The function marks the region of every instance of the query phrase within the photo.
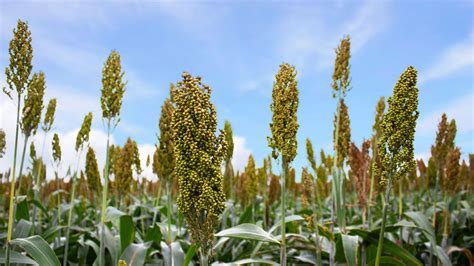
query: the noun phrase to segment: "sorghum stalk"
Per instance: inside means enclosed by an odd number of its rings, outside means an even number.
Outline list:
[[[102,190],[101,222],[99,261],[100,266],[105,266],[105,226],[107,202],[108,185],[110,162],[110,153],[109,149],[112,126],[115,128],[119,121],[119,118],[123,95],[125,91],[126,82],[122,81],[124,74],[122,70],[120,56],[114,49],[110,54],[105,63],[102,72],[101,106],[103,119],[107,121],[107,134],[106,157],[104,176],[104,184]]]
[[[76,140],[75,148],[77,159],[76,165],[76,169],[70,181],[72,189],[69,205],[70,204],[69,208],[67,225],[66,230],[66,239],[64,255],[63,266],[67,266],[68,260],[69,243],[70,229],[72,221],[72,217],[73,213],[75,196],[76,185],[76,181],[79,169],[81,156],[84,146],[89,140],[89,136],[91,128],[92,120],[92,113],[88,113],[85,117],[83,121],[82,125],[77,135]]]
[[[61,161],[61,148],[59,138],[57,134],[55,133],[53,137],[52,145],[53,151],[53,158],[55,169],[55,176],[57,187],[57,201],[58,199],[57,206],[57,220],[58,226],[60,225],[61,221],[61,205],[60,207],[61,201],[61,197],[59,192],[60,188],[60,183],[58,174]]]
[[[392,186],[392,182],[398,180],[406,175],[409,171],[415,167],[414,154],[414,147],[413,145],[417,118],[419,114],[418,109],[418,90],[416,86],[417,78],[417,71],[410,65],[400,77],[393,90],[393,96],[388,98],[388,110],[382,120],[382,135],[378,147],[381,160],[381,165],[376,167],[377,174],[381,177],[381,186],[386,186],[385,199],[383,206],[382,226],[380,232],[375,265],[379,266],[382,253],[388,206],[390,205],[390,193]]]
[[[297,120],[297,111],[299,103],[298,96],[298,92],[295,67],[283,62],[275,77],[275,81],[273,85],[272,94],[272,102],[270,106],[272,113],[272,121],[270,125],[272,136],[268,138],[268,142],[273,151],[273,155],[275,159],[281,154],[282,169],[280,178],[281,188],[281,232],[282,238],[280,248],[280,265],[286,266],[286,225],[285,221],[286,211],[286,178],[288,171],[289,164],[293,161],[296,155],[297,145],[296,134],[299,126]]]
[[[13,37],[9,44],[9,53],[10,57],[9,64],[5,71],[8,88],[4,87],[3,91],[11,100],[12,98],[11,93],[15,90],[17,94],[17,110],[15,138],[13,164],[12,168],[11,185],[9,195],[9,212],[6,249],[6,265],[10,266],[10,242],[12,238],[12,234],[14,214],[15,180],[16,174],[16,162],[17,156],[18,140],[20,125],[21,96],[28,85],[30,81],[30,76],[32,68],[32,60],[33,54],[31,33],[28,28],[28,24],[18,19],[17,27],[13,31]]]

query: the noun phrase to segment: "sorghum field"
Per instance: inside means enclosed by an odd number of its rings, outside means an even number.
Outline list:
[[[334,123],[326,126],[333,128],[333,148],[332,152],[316,151],[309,138],[303,143],[297,143],[299,95],[297,71],[293,65],[283,62],[274,76],[270,108],[269,137],[260,141],[268,143],[268,157],[260,164],[250,155],[244,171],[234,171],[232,163],[234,147],[231,121],[226,121],[224,129],[218,129],[216,108],[213,103],[212,90],[206,79],[187,72],[171,84],[168,97],[156,111],[157,133],[155,152],[147,157],[145,165],[151,167],[157,179],[133,178],[143,173],[137,142],[130,138],[124,143],[111,145],[114,130],[121,122],[122,101],[127,95],[127,76],[118,51],[114,50],[104,59],[100,92],[101,118],[86,113],[76,138],[74,161],[65,161],[60,136],[54,131],[56,99],[44,99],[47,81],[44,72],[32,72],[33,34],[27,22],[19,19],[8,46],[9,63],[4,73],[6,82],[2,97],[8,97],[16,106],[16,130],[14,142],[5,142],[5,131],[0,131],[0,156],[4,156],[5,146],[15,147],[11,169],[2,174],[0,186],[0,232],[1,242],[0,263],[8,265],[267,265],[474,265],[474,155],[469,155],[469,161],[463,160],[456,142],[456,121],[445,115],[440,117],[429,160],[415,160],[414,151],[415,130],[419,113],[418,104],[417,69],[411,66],[402,69],[389,97],[382,97],[373,108],[373,132],[361,143],[351,142],[351,126],[346,95],[359,93],[351,88],[351,38],[344,35],[334,52],[332,82],[326,89],[334,97]],[[101,120],[107,133],[105,169],[99,169],[95,150],[89,145],[92,120]],[[51,134],[53,150],[43,150],[44,144],[31,141],[36,134]],[[308,159],[298,178],[293,164],[296,155]],[[54,157],[53,170],[46,172],[45,155]],[[297,154],[298,145],[306,146],[306,154]],[[61,167],[68,169],[66,177],[58,173]]]

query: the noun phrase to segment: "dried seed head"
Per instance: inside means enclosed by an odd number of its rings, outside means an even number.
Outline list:
[[[95,193],[99,193],[101,190],[100,174],[96,157],[94,150],[90,147],[89,146],[86,156],[86,160],[85,171],[87,179],[87,183],[90,191],[94,191]]]
[[[27,93],[24,103],[23,112],[22,111],[21,129],[25,136],[30,136],[35,134],[41,119],[41,114],[43,107],[43,98],[45,91],[45,80],[43,71],[38,74],[33,74],[32,78],[28,86]]]
[[[174,111],[174,107],[172,103],[169,99],[166,99],[163,105],[161,110],[161,114],[159,123],[160,133],[159,140],[159,144],[157,148],[157,164],[158,162],[157,171],[158,178],[171,182],[172,175],[174,171],[175,165],[174,145],[172,124],[172,120]]]
[[[307,158],[313,171],[316,171],[317,167],[316,165],[316,161],[314,153],[312,144],[309,138],[308,139],[307,137],[306,142]]]
[[[295,157],[297,153],[297,141],[296,136],[299,126],[297,120],[297,110],[299,104],[297,82],[296,77],[297,73],[294,66],[292,66],[286,63],[283,63],[275,77],[275,81],[273,85],[272,96],[272,102],[270,106],[272,113],[272,121],[270,125],[272,136],[267,138],[269,145],[273,150],[274,157],[277,157],[279,152],[285,159],[287,163],[290,163]]]
[[[124,72],[122,71],[120,55],[117,51],[113,50],[108,57],[104,65],[102,72],[102,79],[101,102],[102,114],[104,119],[110,120],[119,117],[121,108],[123,95],[125,91],[126,82],[123,81]]]
[[[336,57],[334,67],[332,88],[333,90],[333,97],[335,98],[337,94],[341,93],[344,99],[347,92],[351,89],[350,84],[351,80],[350,75],[350,68],[349,61],[351,56],[350,51],[350,37],[346,36],[341,40],[340,44],[336,49]]]
[[[6,145],[6,135],[4,131],[2,130],[4,129],[0,129],[0,158],[2,158],[5,153]]]
[[[400,77],[393,90],[393,96],[388,98],[388,111],[383,117],[381,126],[382,130],[382,135],[378,144],[378,148],[381,160],[381,167],[375,168],[381,178],[380,183],[383,185],[387,184],[388,178],[392,178],[397,181],[400,177],[407,175],[408,171],[415,167],[414,154],[414,149],[413,145],[416,125],[416,121],[419,115],[418,108],[418,88],[416,87],[417,77],[417,72],[411,65]]]
[[[279,180],[279,176],[272,174],[271,173],[271,177],[269,191],[269,197],[268,201],[270,205],[274,203],[279,199],[281,191],[280,183]]]
[[[54,98],[50,100],[47,107],[46,112],[43,123],[42,129],[46,132],[48,132],[52,127],[54,121],[54,117],[56,108],[56,99]]]
[[[357,193],[360,206],[365,206],[367,202],[367,197],[369,193],[370,181],[369,175],[370,155],[369,157],[370,141],[366,139],[362,144],[361,150],[352,142],[351,145],[349,160],[349,164],[351,169],[352,174],[355,180]]]
[[[342,167],[345,160],[348,156],[350,145],[351,136],[350,121],[347,104],[345,104],[344,99],[340,99],[339,107],[340,109],[339,125],[338,129],[337,144],[336,141],[336,132],[337,114],[335,114],[334,121],[334,128],[333,132],[334,144],[334,148],[337,154],[337,166]]]
[[[53,151],[53,159],[56,164],[59,164],[61,160],[61,150],[60,141],[57,133],[55,133],[53,137],[52,145]]]
[[[312,194],[314,189],[313,178],[306,167],[302,168],[301,178],[303,186],[302,200],[302,204],[305,209],[309,207],[312,201]]]
[[[227,152],[225,156],[225,160],[227,161],[231,160],[233,155],[234,149],[233,134],[231,125],[229,121],[227,120],[226,119],[224,126],[225,138],[227,145]]]
[[[245,186],[249,203],[250,204],[255,200],[258,190],[258,179],[256,171],[255,161],[253,157],[253,155],[249,155],[248,162],[246,167],[245,168],[245,175],[246,177],[245,182]]]
[[[219,136],[215,135],[217,124],[217,117],[215,107],[210,101],[211,93],[211,88],[203,83],[200,77],[194,77],[184,71],[181,79],[172,90],[171,94],[176,106],[173,116],[172,125],[174,135],[175,153],[176,162],[175,173],[179,180],[179,197],[177,201],[179,209],[184,215],[191,231],[192,240],[200,244],[203,252],[207,255],[212,248],[213,232],[219,215],[223,212],[225,197],[223,190],[223,179],[220,167],[226,153],[225,135],[221,129]]]
[[[5,69],[6,79],[9,88],[3,88],[3,90],[11,99],[11,91],[16,90],[19,98],[30,82],[30,76],[32,68],[33,49],[31,43],[32,42],[31,33],[28,28],[28,23],[18,19],[17,27],[13,31],[14,36],[13,37],[9,44],[9,53],[10,59],[9,66]]]
[[[460,175],[461,169],[460,162],[459,164],[461,154],[460,149],[456,147],[456,148],[450,150],[447,157],[446,168],[446,175],[443,179],[442,189],[447,193],[452,194],[456,193],[458,189],[458,185],[461,184],[459,178],[460,180]]]
[[[91,128],[92,118],[92,114],[90,111],[85,117],[83,121],[82,125],[77,135],[76,139],[76,143],[75,148],[76,152],[83,148],[84,143],[89,141],[89,136]]]

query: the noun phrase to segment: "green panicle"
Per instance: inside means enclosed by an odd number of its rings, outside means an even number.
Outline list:
[[[334,121],[334,129],[333,131],[334,145],[337,155],[337,166],[342,167],[344,162],[347,158],[349,153],[351,137],[350,120],[347,106],[345,103],[344,99],[340,98],[340,108],[339,127],[336,126],[337,120],[337,114],[335,114]],[[339,132],[336,144],[336,128],[338,128]]]
[[[210,101],[211,93],[211,88],[203,83],[200,77],[194,77],[184,71],[182,78],[172,90],[171,94],[176,106],[172,121],[172,126],[174,135],[176,163],[175,173],[178,178],[180,191],[177,205],[185,217],[190,229],[193,241],[200,244],[201,254],[207,256],[212,247],[213,232],[219,216],[223,212],[225,197],[223,190],[223,179],[220,167],[226,153],[225,133],[221,130],[219,136],[215,135],[217,124],[217,117],[215,107]]]
[[[247,199],[249,200],[248,204],[252,204],[256,197],[258,190],[258,177],[257,175],[255,161],[253,155],[249,155],[248,162],[246,167],[245,168],[244,172],[246,177],[245,182],[245,186],[247,194]]]
[[[101,190],[100,174],[96,157],[94,150],[90,147],[89,147],[86,155],[85,172],[87,178],[87,182],[89,189],[90,190],[96,192],[94,193],[99,193]]]
[[[273,85],[272,96],[272,102],[270,106],[272,113],[272,121],[270,125],[272,136],[267,138],[269,145],[273,150],[274,155],[281,154],[289,164],[294,159],[297,153],[297,141],[296,136],[299,126],[297,120],[297,110],[299,104],[297,82],[296,77],[297,73],[294,66],[292,66],[286,63],[283,63],[275,77],[275,81]]]
[[[121,108],[123,95],[124,95],[126,82],[123,81],[124,72],[122,71],[120,54],[117,51],[113,50],[110,54],[105,63],[102,72],[101,106],[102,110],[102,115],[104,119],[111,120],[119,117]]]
[[[22,113],[21,126],[22,131],[25,136],[30,136],[35,134],[41,119],[41,114],[43,107],[43,98],[45,91],[45,78],[43,72],[39,72],[39,74],[34,73],[31,80],[28,85],[27,92],[25,99]]]
[[[170,99],[166,99],[161,109],[161,114],[159,122],[160,135],[159,136],[159,143],[157,149],[157,174],[159,178],[167,181],[171,182],[172,175],[174,171],[176,162],[175,163],[174,145],[172,124],[172,120],[174,111],[174,107]]]
[[[317,168],[316,161],[312,144],[309,138],[307,138],[306,141],[306,145],[307,157],[309,163],[314,172],[318,171],[316,170]]]
[[[47,132],[51,129],[54,122],[54,118],[57,102],[55,98],[54,98],[50,100],[47,106],[46,113],[44,118],[43,125],[42,127],[43,131]]]
[[[333,98],[336,98],[337,94],[341,93],[343,98],[345,98],[347,92],[351,89],[350,84],[351,80],[350,75],[350,68],[349,61],[351,56],[350,51],[350,46],[351,44],[349,35],[341,40],[340,45],[336,49],[336,57],[334,66],[334,70],[332,78],[333,80],[332,86],[333,92]]]
[[[52,152],[54,162],[59,163],[61,160],[61,150],[60,141],[57,133],[55,133],[53,137],[52,145],[53,153]]]
[[[8,67],[5,69],[6,79],[6,83],[8,84],[8,88],[3,88],[4,93],[11,98],[11,92],[15,90],[19,97],[30,83],[30,77],[32,69],[33,48],[31,44],[32,40],[31,33],[28,27],[28,23],[20,20],[18,20],[17,26],[13,31],[14,36],[13,37],[9,44],[9,53],[10,59]]]
[[[414,144],[413,146],[416,125],[416,121],[419,115],[418,108],[418,88],[416,87],[417,77],[417,72],[411,65],[400,77],[393,90],[393,96],[388,98],[388,108],[387,112],[383,117],[381,125],[382,135],[378,144],[378,147],[381,160],[381,167],[377,167],[376,170],[381,179],[380,181],[381,185],[385,185],[391,176],[395,181],[406,174],[415,167],[414,154]]]
[[[89,141],[89,136],[91,128],[92,120],[92,114],[90,111],[85,117],[83,121],[82,125],[77,135],[76,140],[75,148],[76,152],[82,147],[84,143]]]
[[[36,149],[35,146],[34,142],[31,142],[30,147],[30,157],[33,162],[37,157]]]

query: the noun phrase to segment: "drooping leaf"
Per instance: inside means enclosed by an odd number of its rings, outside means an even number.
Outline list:
[[[127,262],[127,266],[140,266],[144,265],[147,252],[147,251],[151,244],[151,242],[146,242],[148,243],[140,244],[132,244],[127,247],[123,253],[120,258],[120,260],[123,260]]]
[[[234,227],[227,229],[223,230],[216,234],[217,237],[222,237],[237,238],[241,239],[261,241],[274,243],[279,244],[280,242],[273,236],[259,227],[253,224],[241,224]]]
[[[36,235],[26,238],[19,238],[15,239],[10,242],[12,245],[21,247],[23,249],[40,265],[60,266],[60,262],[54,252],[46,241],[38,235]]]

